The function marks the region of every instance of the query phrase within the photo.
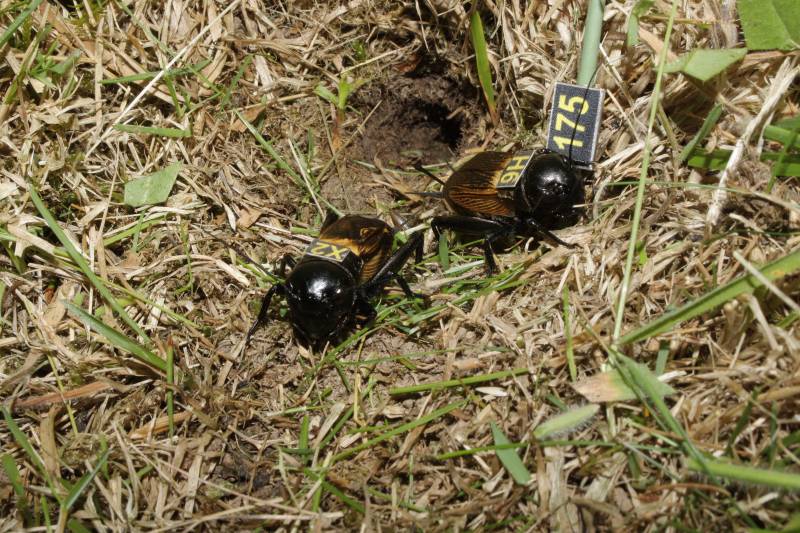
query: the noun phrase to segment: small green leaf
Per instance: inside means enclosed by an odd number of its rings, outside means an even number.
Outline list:
[[[670,73],[681,72],[702,82],[707,81],[722,72],[734,63],[740,61],[747,53],[747,48],[738,48],[734,49],[724,49],[720,50],[708,49],[696,49],[682,56],[675,61],[665,66],[664,72]]]
[[[598,411],[600,406],[596,404],[588,404],[555,416],[537,426],[533,433],[534,437],[538,440],[543,440],[550,436],[568,432],[580,426],[592,418]]]
[[[181,163],[174,163],[150,175],[135,179],[130,181],[125,184],[124,195],[124,203],[132,207],[157,204],[165,202],[168,197],[182,167]]]
[[[496,453],[501,462],[517,484],[525,485],[531,481],[531,475],[514,449],[497,449]],[[512,443],[494,422],[490,423],[495,445],[507,445]]]
[[[639,0],[635,5],[632,10],[628,20],[626,45],[630,47],[638,44],[639,18],[649,10],[654,2],[654,0]]]
[[[25,498],[25,489],[23,485],[20,473],[16,464],[13,458],[10,454],[4,454],[0,459],[4,470],[9,480],[18,499],[21,500]]]
[[[737,6],[747,46],[751,50],[793,50],[800,47],[800,3],[796,0],[738,0]]]
[[[171,138],[185,138],[193,136],[190,131],[176,128],[159,127],[143,126],[127,124],[115,124],[114,129],[124,132],[137,134],[152,135]]]
[[[338,106],[338,99],[336,95],[335,95],[328,89],[320,84],[315,87],[314,92],[319,96],[329,102],[335,106]]]
[[[487,46],[482,23],[480,16],[477,10],[473,10],[470,27],[471,37],[476,59],[476,63],[479,79],[489,110],[493,122],[496,123],[498,118],[496,110],[490,65],[488,58]]]

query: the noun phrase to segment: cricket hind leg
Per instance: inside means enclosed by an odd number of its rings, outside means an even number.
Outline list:
[[[433,218],[431,225],[438,246],[443,228],[460,233],[484,237],[483,248],[487,273],[492,274],[498,269],[494,257],[493,243],[513,233],[515,228],[512,224],[505,222],[476,217],[457,215],[439,216]]]

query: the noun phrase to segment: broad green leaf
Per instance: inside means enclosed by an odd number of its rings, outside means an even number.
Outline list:
[[[479,79],[489,110],[493,123],[497,122],[497,117],[491,73],[486,42],[482,22],[477,9],[474,9],[471,18],[470,30],[472,42],[475,53],[477,70]]]
[[[531,475],[514,449],[499,449],[495,452],[503,465],[517,484],[525,485],[531,481]],[[491,428],[495,445],[505,445],[512,444],[499,427],[493,422],[491,422]]]
[[[594,403],[617,402],[629,401],[637,398],[636,394],[625,382],[617,369],[605,372],[599,373],[587,378],[581,380],[572,387],[589,401]],[[675,393],[675,390],[667,384],[660,381],[656,390],[660,396],[667,396]]]
[[[145,205],[150,205],[162,203],[166,201],[182,167],[181,163],[174,163],[150,175],[139,178],[129,181],[125,184],[124,195],[124,203],[132,207],[137,207]]]
[[[737,7],[747,46],[751,50],[793,50],[800,47],[800,0],[738,0]]]
[[[649,10],[654,2],[654,0],[639,0],[634,6],[628,20],[626,46],[634,46],[638,44],[639,18]]]
[[[747,53],[747,48],[738,48],[736,49],[724,49],[720,50],[708,49],[696,49],[682,56],[675,61],[665,66],[664,72],[670,73],[681,72],[696,79],[703,82],[707,81],[722,72],[734,63],[740,61]]]
[[[125,124],[115,124],[114,129],[124,132],[138,134],[153,135],[171,138],[185,138],[193,136],[190,131],[181,129],[164,127],[158,127],[144,126]]]
[[[600,406],[596,404],[589,404],[565,412],[557,415],[538,425],[533,433],[534,437],[538,440],[542,440],[554,435],[562,434],[574,430],[592,418],[598,411]]]

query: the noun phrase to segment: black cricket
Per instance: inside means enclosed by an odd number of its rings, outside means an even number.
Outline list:
[[[583,180],[569,158],[545,149],[535,151],[502,152],[492,151],[480,152],[456,170],[443,182],[420,167],[428,175],[443,184],[442,196],[455,215],[437,216],[432,219],[431,226],[438,241],[444,228],[464,234],[484,237],[483,246],[487,270],[490,275],[497,270],[493,247],[494,243],[515,235],[530,237],[546,237],[564,246],[573,247],[549,231],[574,225],[580,217],[581,209],[575,206],[583,203],[585,198]]]
[[[281,261],[278,273],[286,282],[273,285],[264,297],[258,317],[247,334],[245,343],[266,318],[274,294],[282,294],[288,302],[290,321],[303,340],[312,345],[327,341],[356,322],[364,324],[374,319],[376,312],[371,302],[383,289],[388,282],[394,279],[409,298],[417,297],[399,273],[412,254],[416,254],[417,262],[421,261],[423,250],[423,235],[422,231],[411,234],[407,242],[391,253],[395,230],[382,220],[354,215],[340,217],[330,212],[324,222],[318,238],[312,242],[298,261],[287,254]],[[285,276],[287,264],[292,270]]]

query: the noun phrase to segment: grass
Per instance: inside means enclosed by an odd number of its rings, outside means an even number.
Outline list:
[[[566,3],[555,11],[545,3],[472,3],[469,9],[431,11],[430,3],[298,3],[280,8],[238,2],[156,3],[81,2],[74,14],[57,3],[24,0],[0,7],[0,154],[0,394],[0,514],[5,529],[46,531],[221,529],[493,531],[598,529],[780,531],[797,522],[800,433],[797,427],[798,221],[797,155],[796,89],[780,96],[774,115],[748,146],[738,173],[730,174],[719,226],[704,225],[718,176],[749,119],[759,113],[791,53],[751,55],[706,86],[662,69],[686,41],[698,48],[740,48],[741,32],[717,31],[698,2],[669,11],[665,3]],[[402,274],[428,302],[407,298],[393,281],[375,302],[378,318],[316,351],[294,339],[282,298],[246,349],[241,342],[284,254],[299,257],[328,209],[385,218],[392,212],[421,225],[447,209],[437,199],[411,200],[402,193],[430,185],[415,162],[443,176],[472,149],[536,148],[542,144],[553,81],[575,78],[606,90],[598,163],[587,187],[586,218],[557,232],[573,249],[520,239],[498,254],[499,272],[486,276],[480,244],[449,235],[417,265],[407,265]],[[123,202],[126,181],[177,161],[184,166],[165,203],[132,208]]]

